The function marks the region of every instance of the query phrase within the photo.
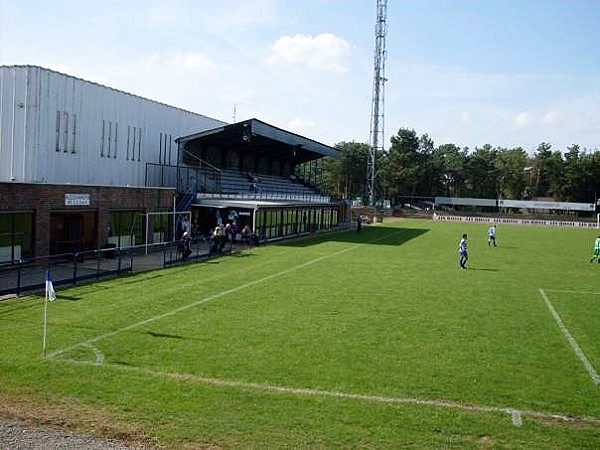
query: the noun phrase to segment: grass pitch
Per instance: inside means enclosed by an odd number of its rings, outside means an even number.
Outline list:
[[[596,231],[499,225],[497,248],[486,245],[486,225],[405,221],[264,247],[228,257],[59,291],[57,301],[49,305],[48,358],[41,357],[43,302],[38,296],[0,302],[0,393],[45,404],[74,401],[94,420],[90,410],[107,411],[114,420],[135,425],[143,433],[173,447],[202,445],[229,448],[488,448],[598,448],[600,444],[600,263],[588,263]],[[469,233],[469,269],[458,269],[458,242],[462,233]]]

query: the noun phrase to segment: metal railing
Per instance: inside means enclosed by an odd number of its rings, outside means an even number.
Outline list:
[[[211,252],[208,239],[204,238],[191,239],[191,255],[185,256],[178,249],[178,241],[172,241],[155,244],[121,248],[111,248],[39,257],[0,265],[0,296],[15,294],[30,293],[45,290],[46,271],[50,270],[53,278],[53,283],[56,288],[62,285],[74,285],[89,281],[113,278],[136,272],[160,269],[173,265],[198,260],[203,260],[221,253],[231,252],[233,246],[229,241],[220,252]]]

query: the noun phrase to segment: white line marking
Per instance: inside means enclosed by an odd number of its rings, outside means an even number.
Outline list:
[[[600,377],[590,362],[566,327],[543,289],[540,288],[539,290],[546,304],[563,334],[564,335],[576,354],[582,362],[592,380],[596,385],[600,385]]]
[[[520,411],[516,410],[513,410],[512,413],[512,422],[515,427],[521,427],[522,425],[522,417]]]
[[[321,261],[350,251],[360,247],[360,245],[354,245],[334,253],[331,253],[299,265],[245,284],[210,296],[167,312],[113,331],[90,339],[88,339],[49,354],[46,358],[53,358],[61,354],[71,350],[81,345],[87,345],[118,334],[179,313],[189,309],[247,288],[309,266]],[[406,231],[405,228],[389,234],[369,242],[370,243],[377,242]]]
[[[114,364],[104,364],[102,367],[146,374],[151,376],[183,381],[195,382],[215,386],[251,389],[269,392],[299,395],[310,395],[359,400],[387,404],[406,404],[463,410],[465,411],[500,413],[511,415],[512,424],[518,427],[522,426],[522,416],[546,420],[553,420],[568,423],[582,423],[596,426],[600,426],[600,419],[592,417],[576,417],[559,414],[528,410],[521,410],[513,408],[467,404],[456,402],[440,400],[428,400],[409,397],[405,398],[397,397],[390,397],[305,388],[299,388],[277,385],[268,385],[257,383],[205,377],[183,373],[161,372],[128,365]],[[88,361],[82,361],[71,359],[59,358],[54,361],[93,366],[98,365]]]
[[[600,295],[600,292],[577,291],[569,290],[548,289],[547,289],[545,291],[552,292],[571,293],[574,294],[593,295]]]
[[[91,344],[86,343],[82,346],[88,347],[93,351],[96,357],[96,364],[99,365],[103,365],[104,361],[104,356],[102,352],[95,346]]]

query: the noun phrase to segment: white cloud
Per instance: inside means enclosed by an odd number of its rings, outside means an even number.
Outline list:
[[[461,114],[461,116],[460,120],[461,124],[468,124],[470,120],[470,114],[468,111],[463,111]]]
[[[303,133],[311,129],[314,129],[316,125],[315,123],[309,120],[298,117],[296,117],[289,121],[288,126],[289,129],[294,131]]]
[[[265,62],[269,65],[291,64],[298,65],[306,65],[315,70],[338,73],[346,73],[349,69],[349,62],[352,51],[350,45],[344,39],[329,33],[312,36],[303,35],[285,36],[278,39],[271,47],[271,53]]]
[[[189,72],[200,73],[205,73],[210,72],[216,69],[216,64],[212,59],[203,53],[189,52],[176,52],[171,59],[172,65]]]
[[[545,124],[551,125],[555,124],[559,121],[560,117],[559,113],[556,111],[548,111],[542,119],[542,123]]]
[[[530,111],[525,111],[527,112],[522,112],[518,114],[515,118],[515,123],[517,127],[522,128],[526,128],[532,125],[534,121],[534,116],[532,112]]]

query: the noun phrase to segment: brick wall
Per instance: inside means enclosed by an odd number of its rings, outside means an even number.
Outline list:
[[[137,188],[125,187],[110,187],[38,184],[12,183],[0,183],[0,212],[33,212],[34,227],[33,231],[34,253],[35,257],[49,254],[50,216],[52,212],[96,212],[97,245],[100,247],[107,243],[107,232],[111,211],[138,210],[145,213],[168,210],[172,210],[175,191],[171,189]],[[90,206],[65,206],[65,197],[66,193],[73,194],[89,194]]]

